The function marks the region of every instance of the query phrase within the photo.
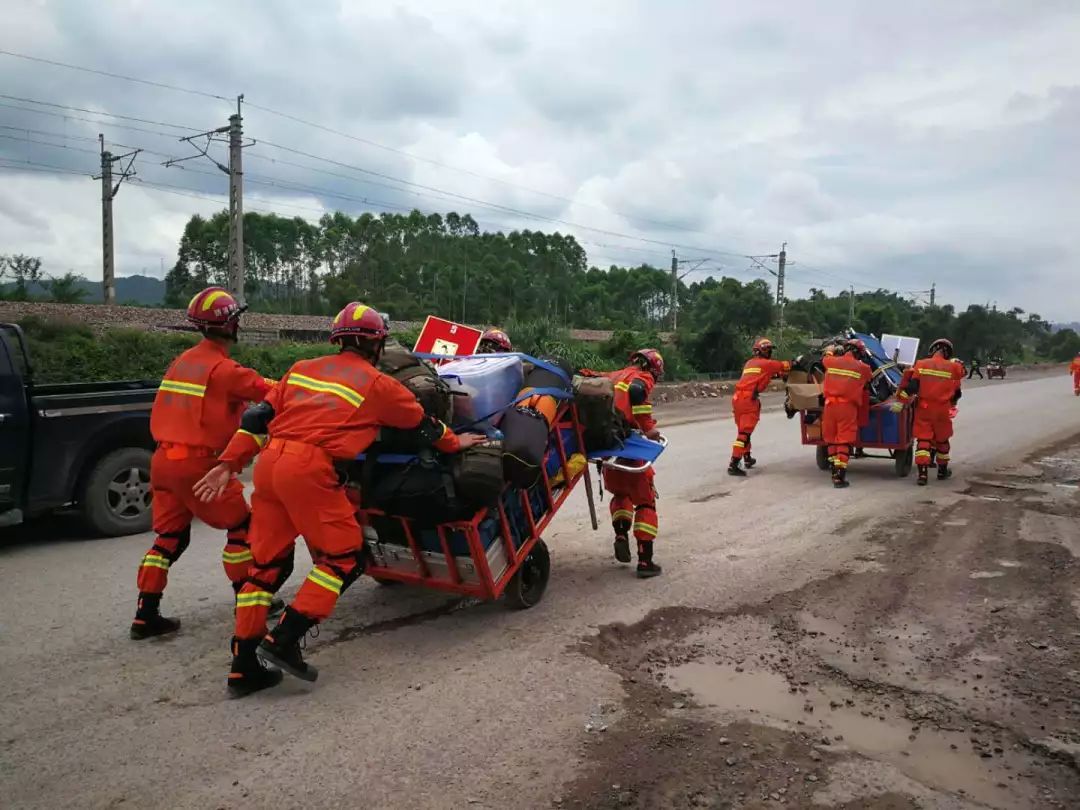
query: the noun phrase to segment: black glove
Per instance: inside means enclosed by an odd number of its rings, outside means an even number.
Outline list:
[[[954,395],[952,399],[952,405],[956,405],[962,396],[962,390],[958,389]]]

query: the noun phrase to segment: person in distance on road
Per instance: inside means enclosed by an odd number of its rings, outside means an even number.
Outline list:
[[[513,352],[513,347],[509,337],[505,331],[495,328],[491,328],[484,332],[481,338],[477,352],[478,354],[499,353],[508,353]]]
[[[778,377],[786,379],[792,367],[790,361],[772,360],[773,344],[768,338],[760,338],[753,344],[751,357],[744,366],[742,374],[736,385],[732,400],[733,414],[737,429],[737,436],[733,446],[728,472],[732,476],[745,476],[746,472],[741,468],[740,463],[750,470],[756,463],[756,459],[751,455],[751,436],[760,419],[761,409],[760,394],[766,390],[771,380]]]
[[[859,427],[859,414],[864,398],[864,391],[871,381],[873,372],[863,358],[868,354],[862,340],[853,339],[845,342],[833,354],[827,351],[823,356],[822,361],[825,371],[822,395],[824,400],[824,408],[822,416],[822,435],[828,447],[833,483],[836,488],[848,487],[847,472],[849,460],[858,437]]]
[[[638,562],[636,572],[639,579],[659,576],[663,568],[653,561],[653,545],[658,533],[658,521],[654,483],[655,473],[652,466],[643,472],[637,473],[608,469],[604,469],[604,486],[612,496],[610,507],[613,528],[615,533],[614,550],[616,559],[624,564],[632,561],[628,537],[632,530],[636,541]],[[607,375],[614,381],[616,409],[649,439],[660,440],[650,398],[653,387],[663,376],[665,367],[663,358],[657,350],[645,348],[631,354],[627,368]]]
[[[912,398],[916,397],[913,434],[916,441],[915,462],[918,469],[918,485],[925,486],[928,482],[929,469],[932,459],[936,462],[938,480],[951,478],[950,459],[950,440],[953,434],[952,411],[962,396],[961,383],[964,377],[963,365],[953,360],[953,343],[943,338],[934,341],[929,348],[929,355],[905,371],[900,383],[894,410]]]
[[[1073,378],[1074,392],[1075,396],[1080,396],[1080,353],[1078,353],[1071,363],[1070,368]]]
[[[418,435],[442,452],[455,452],[485,441],[482,435],[455,436],[445,424],[425,414],[414,395],[396,380],[375,369],[389,333],[384,319],[373,309],[353,301],[333,321],[329,340],[340,347],[339,354],[296,362],[262,404],[248,410],[216,466],[194,487],[197,496],[212,503],[257,454],[250,540],[253,561],[237,599],[232,666],[227,685],[234,696],[242,696],[280,683],[281,672],[263,667],[260,658],[301,679],[315,681],[318,672],[301,658],[300,643],[309,629],[329,617],[341,593],[363,574],[367,560],[360,526],[334,466],[336,460],[352,461],[376,439],[380,426],[417,430]],[[275,628],[267,632],[267,612],[281,581],[280,571],[291,560],[297,535],[304,535],[314,566]]]
[[[973,379],[976,373],[980,379],[985,379],[981,369],[981,365],[979,357],[977,355],[973,355],[971,361],[970,368],[967,375],[967,379]]]
[[[192,495],[192,486],[215,465],[218,456],[240,424],[241,415],[249,403],[262,401],[273,385],[258,373],[229,359],[230,347],[236,342],[241,314],[246,308],[231,294],[220,287],[210,287],[195,295],[187,309],[186,319],[197,327],[204,337],[198,344],[182,353],[169,367],[161,383],[151,410],[151,432],[157,445],[151,464],[153,528],[157,536],[152,547],[144,554],[138,572],[138,605],[129,635],[134,639],[144,639],[177,631],[180,621],[160,615],[160,604],[171,567],[189,546],[193,516],[227,533],[223,554],[224,571],[238,592],[252,557],[248,545],[249,509],[240,483],[232,480],[217,501],[205,504]]]

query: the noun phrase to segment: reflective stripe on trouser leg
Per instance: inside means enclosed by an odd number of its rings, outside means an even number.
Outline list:
[[[222,564],[227,577],[238,591],[248,574],[253,558],[248,542],[248,530],[250,523],[250,514],[242,523],[228,530],[225,546],[222,555]]]
[[[356,578],[352,574],[359,565],[356,552],[348,556],[335,557],[332,563],[325,558],[317,561],[304,581],[291,605],[292,609],[317,622],[323,621],[331,614],[342,591]]]
[[[248,577],[243,583],[236,597],[235,626],[235,636],[240,639],[262,638],[267,633],[267,617],[273,597],[284,581],[281,572],[286,568],[291,571],[292,565],[293,547],[285,555],[266,564],[251,563]]]
[[[161,594],[165,589],[171,564],[178,560],[190,543],[190,527],[177,532],[159,533],[154,544],[142,559],[137,576],[137,586],[140,593]]]
[[[751,446],[751,433],[739,432],[737,438],[732,447],[732,459],[739,459],[750,452]]]
[[[613,495],[610,504],[610,510],[613,528],[617,535],[628,535],[635,517],[631,499],[625,495]]]
[[[643,551],[648,553],[648,559],[651,559],[651,552],[652,544],[658,534],[658,518],[654,504],[647,504],[637,506],[633,528],[634,536],[637,542],[639,558],[643,556]]]
[[[951,447],[950,442],[945,441],[943,442],[938,442],[936,446],[936,457],[939,467],[943,467],[949,463],[950,459],[950,453]]]
[[[917,443],[917,448],[914,454],[914,460],[916,465],[922,467],[929,467],[931,460],[931,441],[924,439],[919,439]]]
[[[835,469],[846,469],[849,463],[850,449],[849,445],[830,445],[828,450],[830,462]]]

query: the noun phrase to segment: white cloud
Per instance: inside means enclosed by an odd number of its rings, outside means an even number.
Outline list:
[[[260,143],[248,150],[247,176],[277,182],[277,188],[250,184],[250,205],[315,218],[320,210],[365,208],[351,197],[434,210],[470,211],[480,222],[575,232],[598,263],[670,260],[669,242],[684,255],[715,255],[733,272],[746,266],[718,252],[769,253],[789,242],[792,286],[884,283],[922,290],[937,280],[944,300],[998,299],[1070,321],[1080,308],[1073,234],[1080,211],[1075,145],[1080,142],[1080,10],[1072,0],[914,2],[888,6],[833,0],[797,7],[785,3],[687,2],[664,6],[642,0],[524,4],[511,0],[418,1],[403,5],[274,0],[233,4],[14,0],[6,5],[3,47],[233,97],[292,114],[442,163],[442,167],[246,108],[245,129]],[[3,171],[0,187],[0,235],[4,249],[40,254],[51,268],[99,275],[99,202],[91,181]],[[232,103],[0,57],[7,94],[207,129],[224,124]],[[219,205],[131,184],[117,198],[117,257],[121,273],[171,262],[185,220]],[[91,173],[97,168],[93,141],[67,141],[81,152],[0,139],[0,158],[35,161]],[[225,180],[208,162],[188,164],[204,174],[161,168],[161,156],[143,154],[136,164],[143,180],[221,195]],[[0,106],[0,123],[93,139],[96,124]],[[175,137],[102,127],[111,142],[183,155]],[[548,223],[400,184],[377,173],[594,229]],[[275,149],[266,142],[286,145],[377,174],[322,163]],[[283,190],[281,183],[326,189],[321,193]]]

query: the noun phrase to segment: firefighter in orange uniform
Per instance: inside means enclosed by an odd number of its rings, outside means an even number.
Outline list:
[[[786,379],[792,367],[790,361],[772,360],[773,344],[768,338],[761,338],[752,345],[752,357],[744,366],[742,374],[736,385],[732,400],[733,414],[738,433],[734,443],[728,473],[734,476],[745,476],[746,472],[740,467],[740,463],[750,470],[757,462],[751,455],[751,436],[760,419],[761,409],[760,394],[766,390],[771,380],[778,377]]]
[[[921,486],[927,485],[929,468],[935,454],[939,481],[951,478],[950,459],[950,440],[953,434],[952,410],[962,396],[961,383],[965,374],[963,365],[953,360],[954,346],[948,339],[938,339],[931,344],[928,357],[919,360],[903,374],[897,394],[898,402],[902,404],[916,397],[913,432],[917,444],[914,456],[918,471],[917,483]]]
[[[866,356],[866,348],[861,340],[848,340],[836,354],[826,352],[822,359],[825,372],[823,387],[824,408],[822,416],[822,438],[827,442],[834,486],[839,489],[849,486],[847,479],[848,462],[859,433],[859,415],[864,396],[864,391],[872,377],[871,369],[861,358]]]
[[[240,423],[241,415],[249,403],[262,401],[271,388],[271,381],[229,359],[230,348],[237,338],[240,316],[246,308],[224,289],[212,286],[196,295],[187,308],[187,319],[203,333],[203,340],[180,355],[169,367],[160,385],[151,412],[151,433],[157,445],[151,464],[153,528],[157,536],[152,547],[143,555],[137,578],[139,594],[137,610],[129,635],[136,640],[176,632],[181,622],[160,614],[160,604],[170,569],[189,545],[192,519],[196,517],[212,527],[227,532],[223,556],[223,569],[237,591],[252,559],[248,544],[249,511],[240,482],[232,480],[220,500],[206,505],[193,496],[192,487],[214,464]]]
[[[513,352],[513,347],[510,339],[506,332],[500,329],[492,328],[484,332],[479,343],[477,354],[498,353],[509,353]]]
[[[375,370],[389,331],[383,319],[375,310],[356,302],[348,304],[334,319],[329,340],[341,347],[338,354],[295,363],[262,404],[248,410],[220,459],[221,463],[196,485],[196,495],[209,502],[230,487],[235,475],[256,455],[250,541],[254,559],[248,577],[238,594],[232,667],[227,684],[237,697],[280,683],[282,673],[262,666],[260,658],[301,679],[315,681],[318,671],[303,660],[299,646],[308,629],[329,617],[341,593],[364,572],[366,560],[361,529],[333,462],[353,460],[375,440],[380,426],[417,430],[419,435],[442,452],[455,452],[484,441],[483,435],[456,436],[443,423],[425,414],[413,394],[398,381]],[[314,566],[275,628],[267,632],[268,608],[281,581],[280,570],[291,559],[297,535],[304,535]]]
[[[1070,365],[1070,371],[1073,377],[1074,393],[1076,396],[1080,396],[1080,353],[1075,357]]]
[[[628,563],[632,561],[628,535],[633,532],[636,542],[638,562],[636,572],[639,579],[659,576],[663,568],[653,561],[653,545],[658,533],[658,522],[654,484],[655,471],[651,467],[643,472],[637,473],[608,469],[604,469],[604,486],[612,495],[610,506],[613,528],[615,533],[614,552],[618,562]],[[630,355],[630,366],[607,375],[614,381],[616,409],[649,439],[660,439],[650,399],[651,391],[664,374],[664,360],[656,349],[641,349]]]

